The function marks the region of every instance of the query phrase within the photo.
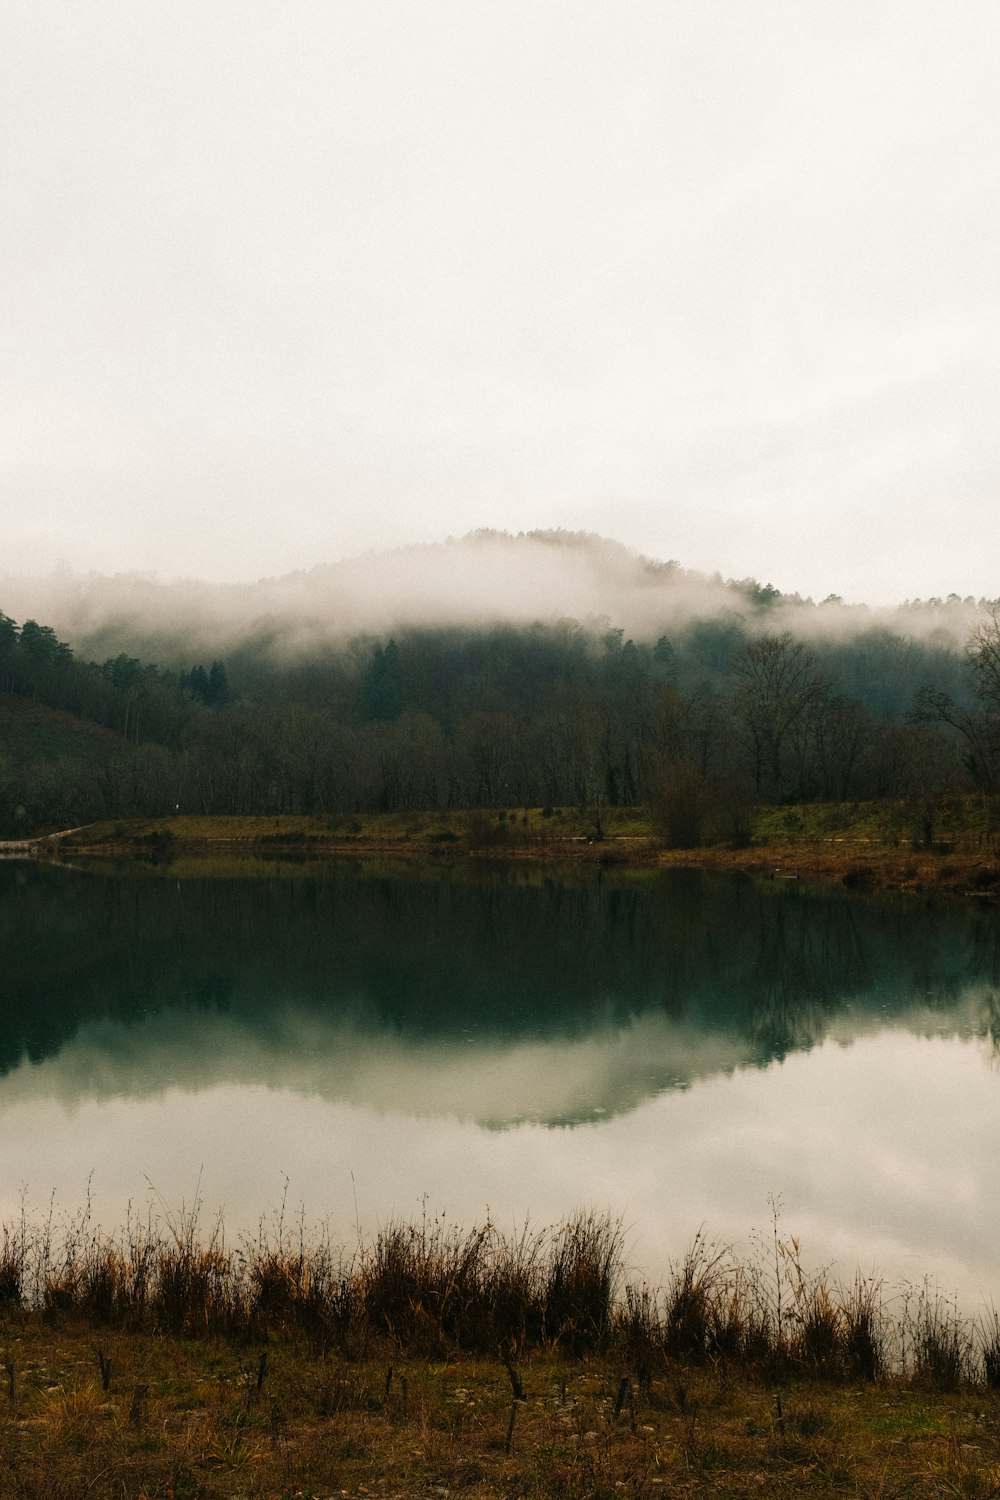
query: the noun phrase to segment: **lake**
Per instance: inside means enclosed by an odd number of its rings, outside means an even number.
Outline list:
[[[800,1237],[806,1261],[845,1279],[876,1267],[892,1285],[929,1276],[975,1309],[1000,1290],[1000,1075],[1000,921],[978,906],[859,895],[788,881],[761,882],[694,871],[642,872],[440,862],[422,867],[344,861],[322,865],[248,865],[242,876],[152,865],[124,870],[0,863],[0,1219],[17,1218],[23,1193],[33,1217],[72,1215],[88,1198],[106,1229],[122,1223],[129,1203],[162,1215],[201,1198],[207,1226],[221,1209],[231,1239],[286,1204],[349,1245],[389,1219],[441,1214],[468,1227],[489,1212],[502,1227],[551,1223],[581,1207],[607,1210],[624,1221],[631,1269],[657,1280],[703,1224],[709,1236],[744,1250],[753,1232],[769,1233],[775,1200],[783,1232]]]

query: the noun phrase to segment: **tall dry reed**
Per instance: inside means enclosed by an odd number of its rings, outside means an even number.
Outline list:
[[[622,1225],[603,1214],[578,1213],[557,1226],[503,1234],[490,1219],[467,1231],[436,1217],[416,1225],[393,1221],[349,1252],[332,1243],[327,1233],[288,1232],[282,1218],[232,1247],[219,1221],[202,1235],[198,1210],[158,1219],[128,1215],[125,1227],[108,1236],[92,1224],[89,1205],[73,1219],[34,1224],[23,1211],[18,1222],[0,1225],[0,1319],[35,1308],[48,1319],[81,1321],[90,1326],[261,1342],[276,1334],[302,1340],[313,1350],[359,1356],[379,1347],[440,1355],[463,1349],[509,1360],[532,1347],[617,1354],[641,1381],[658,1367],[704,1363],[757,1373],[769,1381],[795,1372],[837,1380],[873,1382],[892,1374],[942,1391],[973,1382],[1000,1389],[1000,1316],[994,1311],[975,1326],[962,1317],[955,1303],[928,1287],[909,1289],[890,1312],[879,1277],[858,1275],[847,1286],[804,1268],[797,1240],[773,1232],[742,1259],[698,1233],[658,1289],[625,1280]]]

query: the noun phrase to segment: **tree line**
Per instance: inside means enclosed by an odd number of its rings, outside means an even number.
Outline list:
[[[0,735],[0,826],[5,832],[91,819],[183,812],[344,815],[373,810],[584,806],[599,814],[608,805],[657,804],[676,837],[737,836],[748,804],[932,795],[975,785],[993,791],[1000,776],[1000,616],[995,608],[984,613],[964,652],[941,640],[918,641],[882,628],[809,643],[733,613],[691,624],[649,642],[625,639],[622,631],[574,624],[407,629],[386,640],[363,636],[295,656],[277,657],[262,639],[248,639],[219,659],[164,668],[122,654],[101,664],[82,660],[49,627],[0,615],[0,706],[8,704],[6,731]],[[62,731],[46,755],[36,754],[15,704],[60,711]],[[68,719],[95,732],[70,746]]]

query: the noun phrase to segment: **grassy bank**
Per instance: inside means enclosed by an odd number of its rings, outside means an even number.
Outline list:
[[[192,1219],[165,1228],[135,1223],[107,1238],[79,1219],[56,1240],[50,1226],[6,1226],[0,1262],[0,1493],[28,1497],[148,1497],[422,1495],[606,1497],[662,1493],[986,1496],[1000,1485],[1000,1341],[995,1317],[972,1324],[927,1290],[889,1307],[877,1282],[857,1279],[844,1289],[803,1271],[796,1243],[775,1234],[752,1263],[740,1263],[699,1236],[660,1290],[625,1283],[619,1227],[585,1213],[552,1230],[505,1237],[488,1223],[466,1232],[443,1224],[392,1225],[350,1253],[280,1228],[229,1249],[219,1230],[203,1242]]]
[[[132,1334],[94,1341],[84,1330],[31,1328],[4,1343],[14,1397],[0,1391],[0,1492],[28,1500],[232,1500],[236,1497],[326,1500],[342,1496],[424,1497],[465,1496],[473,1500],[606,1500],[653,1495],[927,1497],[995,1496],[1000,1475],[1000,1416],[993,1398],[915,1391],[896,1385],[864,1390],[795,1377],[777,1389],[714,1369],[674,1366],[640,1390],[615,1361],[538,1356],[520,1366],[524,1400],[515,1403],[503,1366],[463,1357],[430,1362],[389,1352],[380,1360],[317,1359],[279,1340],[268,1346],[266,1366],[257,1352]]]
[[[649,867],[682,865],[741,870],[771,878],[806,877],[842,883],[852,888],[943,892],[993,900],[1000,892],[1000,810],[981,797],[955,797],[927,806],[901,800],[862,804],[816,804],[755,810],[740,845],[723,844],[683,849],[664,847],[646,808],[608,809],[602,813],[599,831],[593,814],[579,809],[545,808],[362,815],[342,817],[179,817],[96,823],[39,845],[41,851],[77,856],[130,857],[175,864],[204,857],[285,861],[363,854],[438,861],[470,858],[581,862]]]

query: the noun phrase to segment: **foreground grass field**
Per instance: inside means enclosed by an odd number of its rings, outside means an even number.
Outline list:
[[[665,1365],[641,1388],[618,1359],[537,1354],[516,1368],[524,1399],[515,1402],[504,1365],[459,1354],[427,1360],[387,1347],[379,1359],[312,1355],[278,1338],[261,1348],[131,1333],[95,1336],[83,1327],[8,1324],[2,1337],[7,1390],[0,1392],[0,1494],[34,1499],[214,1500],[223,1497],[444,1496],[584,1500],[663,1495],[899,1497],[904,1496],[987,1497],[1000,1488],[1000,1407],[991,1395],[911,1389],[896,1383],[859,1387],[796,1377],[777,1386],[714,1366]]]
[[[50,1226],[5,1226],[0,1257],[0,1494],[50,1500],[88,1496],[145,1500],[193,1500],[197,1497],[461,1496],[599,1500],[660,1494],[986,1497],[1000,1492],[1000,1332],[995,1315],[972,1324],[927,1288],[890,1307],[875,1280],[839,1287],[803,1271],[796,1242],[774,1233],[748,1265],[698,1237],[660,1290],[625,1284],[619,1226],[585,1213],[556,1228],[505,1238],[489,1222],[466,1232],[443,1224],[391,1225],[346,1257],[327,1243],[276,1230],[229,1250],[218,1230],[202,1243],[192,1218],[166,1227],[132,1224],[109,1239],[78,1219],[56,1243]]]

